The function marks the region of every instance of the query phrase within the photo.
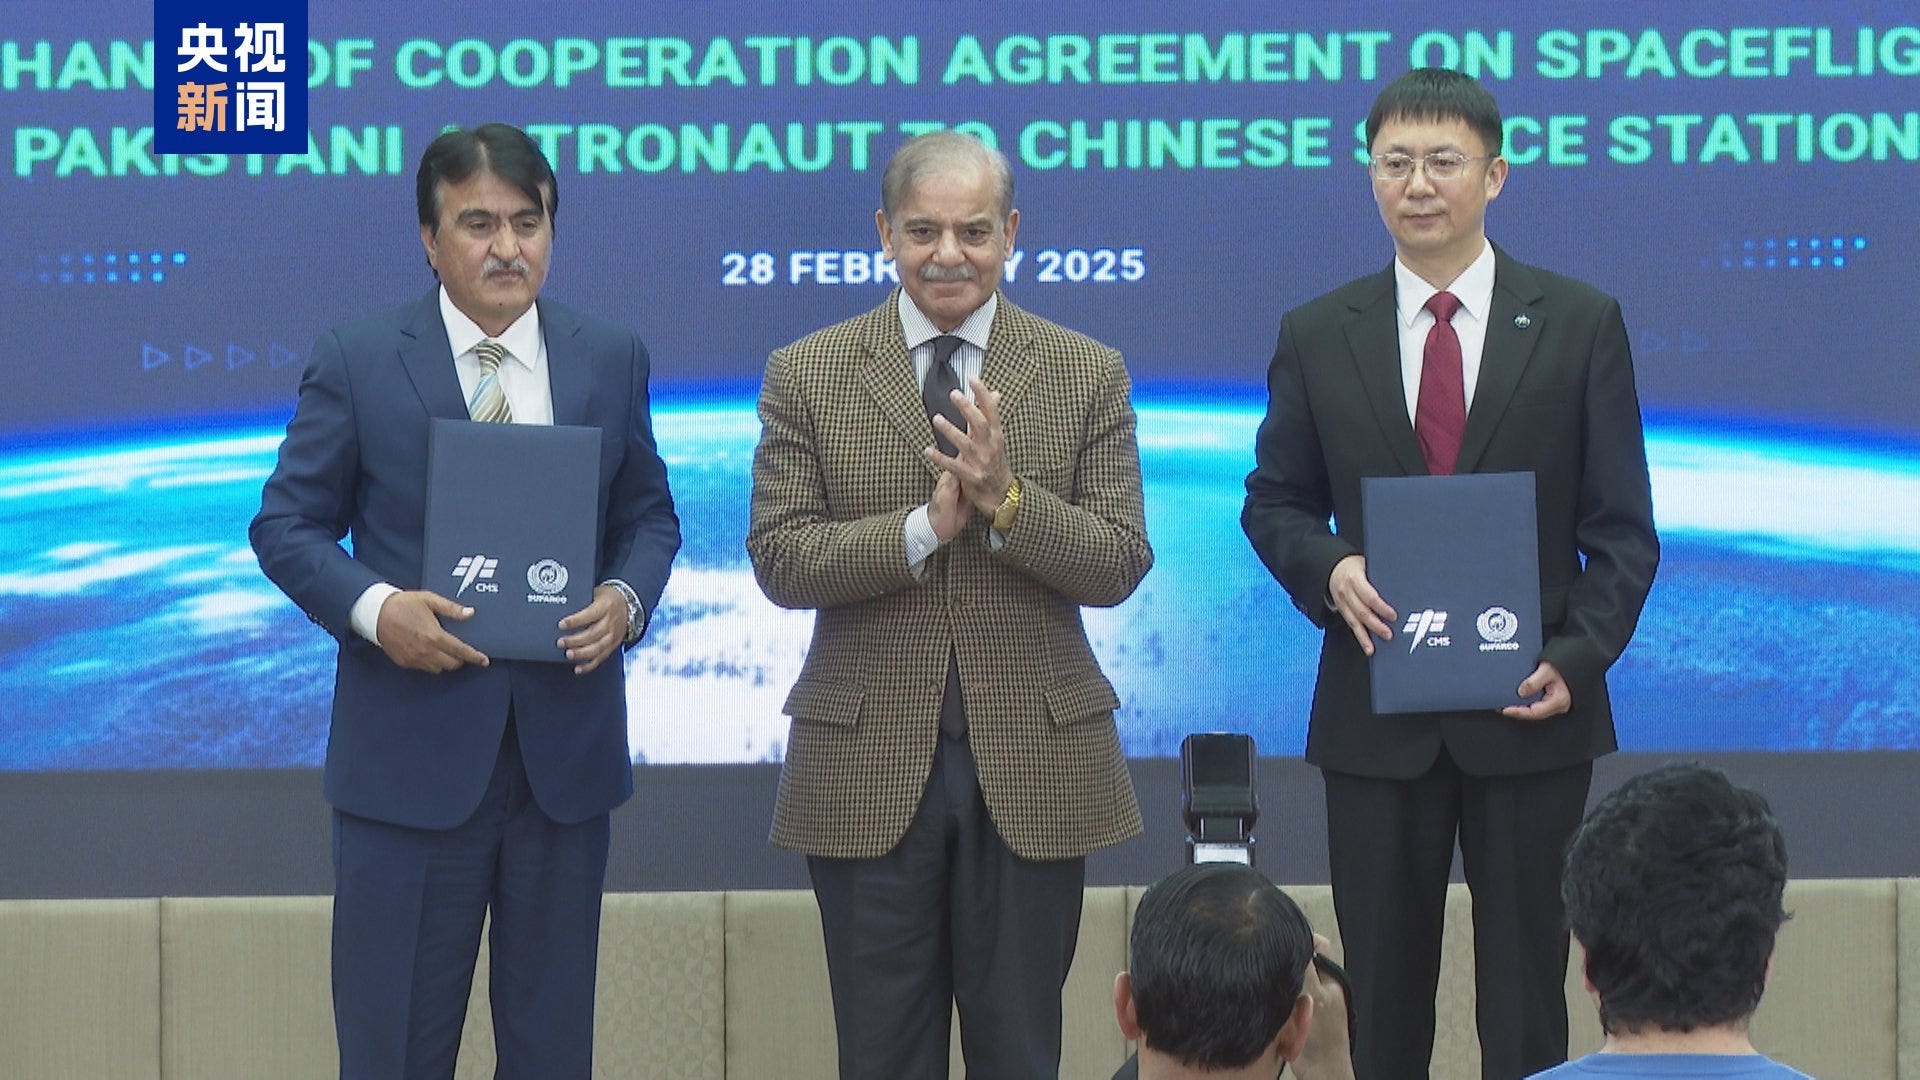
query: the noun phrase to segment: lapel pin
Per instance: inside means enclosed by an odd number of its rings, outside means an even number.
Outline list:
[[[1531,324],[1531,319],[1526,313],[1516,314],[1513,320],[1513,324],[1516,328],[1523,329],[1527,329]]]

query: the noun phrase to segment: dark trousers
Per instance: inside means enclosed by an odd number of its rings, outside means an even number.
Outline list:
[[[500,1078],[588,1078],[591,1073],[594,989],[600,907],[608,847],[608,815],[569,825],[557,824],[538,808],[529,790],[514,727],[510,722],[487,792],[470,820],[450,830],[420,830],[335,812],[333,846],[336,880],[332,944],[334,1008],[343,1080],[449,1078],[454,1072],[483,922],[491,906],[490,997]]]
[[[1539,773],[1491,777],[1463,775],[1444,750],[1431,770],[1414,780],[1377,780],[1324,770],[1334,900],[1357,1008],[1356,1075],[1362,1080],[1404,1080],[1427,1076],[1433,1041],[1445,897],[1456,836],[1472,901],[1478,1030],[1484,1080],[1515,1080],[1565,1060],[1568,1043],[1564,985],[1569,942],[1559,890],[1562,850],[1582,817],[1592,771],[1590,763]]]
[[[948,1075],[950,1013],[957,1003],[967,1075],[1002,1080],[1057,1078],[1061,1044],[1061,992],[1075,950],[1084,884],[1084,859],[1026,861],[1009,850],[994,828],[980,791],[971,750],[966,740],[941,736],[923,798],[905,835],[893,851],[873,859],[808,858],[809,869],[821,914],[828,962],[842,1080],[943,1080]]]

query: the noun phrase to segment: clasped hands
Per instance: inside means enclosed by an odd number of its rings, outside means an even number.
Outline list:
[[[1005,451],[1005,434],[999,411],[1001,393],[991,390],[978,377],[969,380],[973,399],[956,390],[950,395],[969,425],[963,432],[943,416],[933,416],[932,425],[955,447],[952,456],[942,452],[937,445],[924,448],[925,459],[942,470],[929,503],[929,522],[942,543],[956,536],[975,512],[990,519],[1003,503],[1014,479]]]
[[[1374,639],[1391,640],[1398,620],[1396,611],[1378,594],[1367,577],[1365,557],[1356,554],[1342,558],[1335,566],[1328,580],[1328,599],[1353,634],[1363,653],[1370,657],[1374,651]],[[1539,698],[1526,705],[1509,706],[1501,710],[1502,714],[1516,719],[1541,720],[1567,712],[1572,705],[1570,688],[1553,664],[1542,660],[1517,689],[1517,695],[1524,699]]]
[[[448,631],[440,620],[462,621],[472,616],[473,609],[443,595],[423,590],[393,592],[380,606],[376,630],[381,650],[400,667],[428,673],[444,673],[467,665],[488,666],[491,659]],[[594,670],[621,645],[628,630],[628,610],[624,597],[612,585],[596,585],[590,604],[560,620],[559,629],[570,632],[557,641],[578,676]]]

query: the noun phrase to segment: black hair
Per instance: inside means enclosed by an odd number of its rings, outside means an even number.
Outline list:
[[[1503,127],[1499,108],[1491,93],[1472,77],[1448,69],[1420,67],[1401,76],[1385,87],[1375,99],[1366,121],[1365,134],[1370,152],[1381,126],[1390,121],[1435,122],[1462,121],[1481,138],[1486,155],[1500,155],[1503,151]]]
[[[1219,1070],[1247,1066],[1265,1052],[1290,1016],[1303,987],[1306,968],[1315,950],[1310,926],[1295,902],[1257,871],[1240,863],[1190,865],[1165,877],[1146,892],[1137,909],[1130,940],[1129,974],[1136,1018],[1148,1046],[1190,1068]]]
[[[1561,891],[1571,930],[1587,952],[1587,976],[1599,994],[1601,1023],[1607,1032],[1637,1034],[1648,1026],[1674,1032],[1744,1023],[1758,1007],[1778,929],[1788,917],[1781,904],[1787,877],[1784,837],[1763,795],[1734,785],[1723,773],[1695,763],[1668,765],[1629,780],[1595,806],[1571,840],[1565,861]]]
[[[530,201],[544,208],[551,226],[557,216],[558,194],[555,173],[535,142],[521,129],[504,123],[487,123],[470,130],[457,128],[442,133],[429,144],[421,159],[416,182],[416,200],[420,224],[437,233],[440,208],[440,186],[462,184],[484,169],[491,172],[524,193]]]

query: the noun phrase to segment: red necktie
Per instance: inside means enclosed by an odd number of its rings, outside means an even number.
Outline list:
[[[1452,475],[1458,457],[1465,427],[1467,410],[1465,398],[1461,344],[1450,321],[1462,304],[1454,294],[1443,291],[1435,294],[1424,307],[1436,317],[1424,344],[1421,378],[1415,414],[1415,433],[1430,475]]]

